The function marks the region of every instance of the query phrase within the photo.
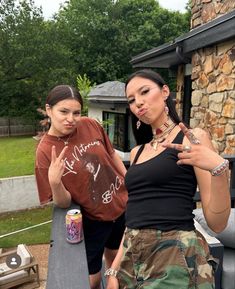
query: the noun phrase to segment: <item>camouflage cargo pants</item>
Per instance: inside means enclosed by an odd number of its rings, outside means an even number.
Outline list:
[[[215,260],[210,256],[207,244],[203,236],[197,231],[175,231],[164,232],[152,229],[127,229],[123,245],[124,249],[124,253],[118,274],[119,286],[120,289],[180,289],[214,289],[214,280],[212,264],[215,265]]]

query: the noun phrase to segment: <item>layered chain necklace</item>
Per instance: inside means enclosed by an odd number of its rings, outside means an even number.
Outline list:
[[[70,134],[67,139],[67,140],[62,139],[64,138],[58,137],[57,136],[58,141],[62,141],[64,144],[64,146],[68,146],[69,142],[70,137],[71,139],[71,134]]]
[[[153,130],[153,138],[150,142],[150,145],[154,148],[152,149],[157,150],[158,144],[163,142],[174,128],[176,125],[169,117],[168,120],[162,125],[158,128]]]

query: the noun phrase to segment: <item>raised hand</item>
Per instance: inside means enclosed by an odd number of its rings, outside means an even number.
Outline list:
[[[67,146],[65,146],[63,150],[61,152],[57,158],[56,153],[55,146],[52,146],[51,157],[51,163],[49,167],[48,173],[48,177],[50,185],[58,185],[61,181],[62,176],[64,172],[65,167],[64,158],[65,151],[67,150]]]
[[[163,143],[161,146],[175,149],[181,152],[178,155],[179,161],[176,163],[180,165],[185,164],[195,166],[202,169],[210,171],[222,163],[225,160],[215,152],[212,145],[207,133],[200,129],[198,132],[198,136],[195,136],[191,129],[189,129],[181,122],[179,125],[184,134],[187,138],[184,144],[168,143]]]

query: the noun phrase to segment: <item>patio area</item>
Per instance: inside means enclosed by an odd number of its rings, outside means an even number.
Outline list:
[[[39,267],[40,287],[37,288],[41,289],[45,289],[46,287],[47,272],[48,266],[48,257],[50,244],[41,244],[39,245],[28,245],[27,247],[29,248],[30,252],[35,258],[37,263],[38,263]],[[28,283],[28,284],[16,286],[15,289],[25,289],[29,288],[32,284],[33,283]]]

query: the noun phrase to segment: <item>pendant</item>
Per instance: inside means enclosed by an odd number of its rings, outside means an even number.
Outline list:
[[[157,150],[158,145],[158,141],[154,140],[153,139],[150,143],[150,144],[154,150]]]
[[[152,146],[154,150],[157,150],[158,144],[158,142],[154,142]]]
[[[64,141],[64,145],[67,146],[68,146],[68,141]]]

